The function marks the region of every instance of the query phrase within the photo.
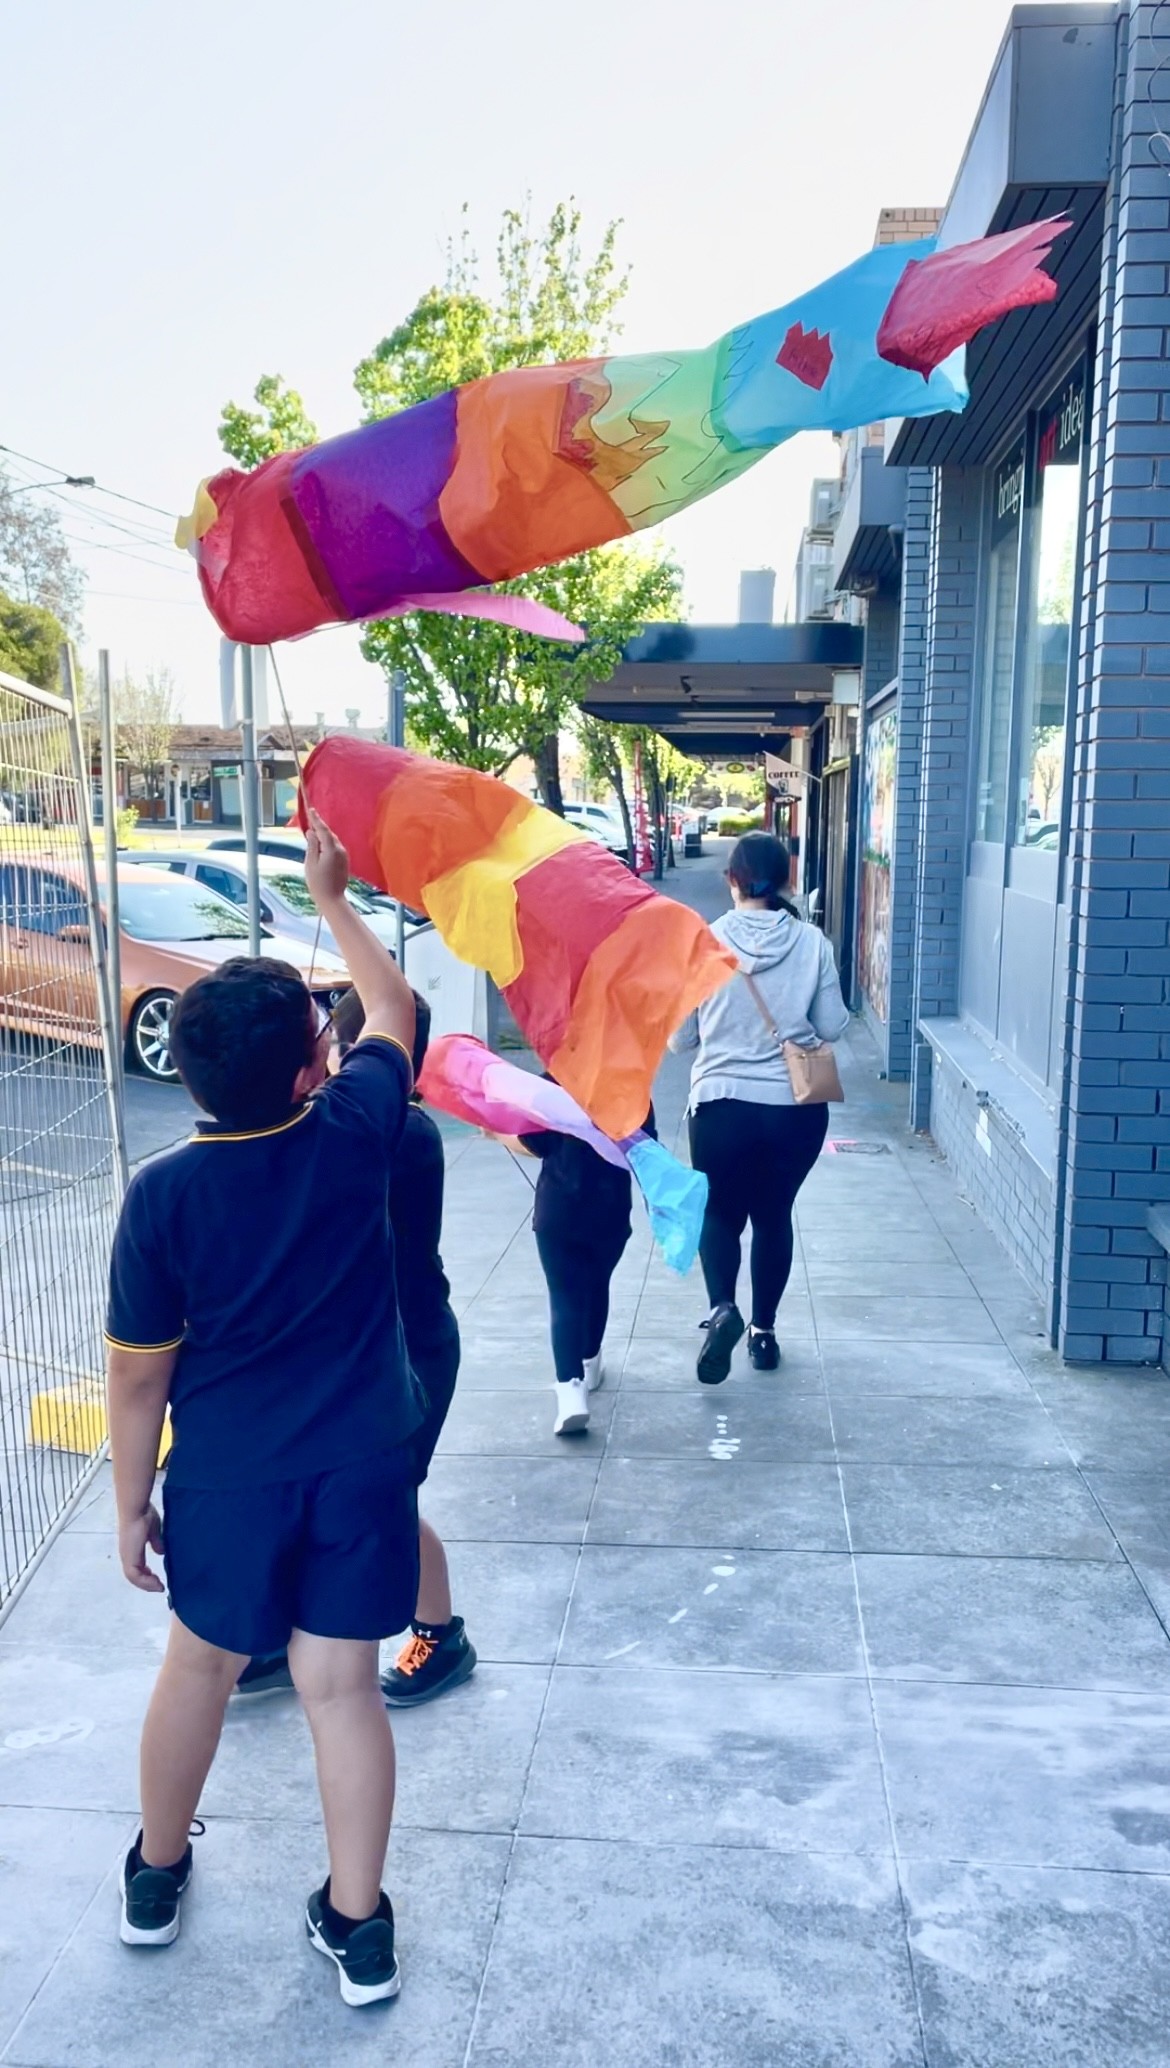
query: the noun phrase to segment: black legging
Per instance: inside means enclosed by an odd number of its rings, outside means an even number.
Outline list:
[[[691,1162],[708,1177],[709,1191],[700,1244],[700,1258],[711,1306],[735,1302],[744,1226],[751,1219],[752,1324],[759,1329],[771,1329],[791,1271],[794,1245],[792,1214],[798,1191],[814,1166],[828,1131],[827,1104],[772,1106],[727,1098],[700,1104],[690,1117]]]
[[[623,1252],[610,1249],[600,1251],[538,1232],[535,1239],[548,1288],[552,1347],[557,1380],[562,1382],[584,1377],[584,1360],[600,1353],[609,1313],[610,1280]]]

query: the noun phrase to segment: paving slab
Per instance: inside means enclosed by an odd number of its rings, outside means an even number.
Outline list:
[[[1085,2068],[1086,2063],[1111,2068],[1163,2068],[1167,2055],[1167,1974],[1170,1970],[1170,1882],[1162,1876],[1016,1868],[980,1868],[911,1863],[904,1872],[911,1950],[930,2068]]]
[[[555,1668],[531,1774],[521,1828],[527,1834],[605,1839],[622,1829],[649,1842],[764,1847],[782,1851],[889,1852],[890,1837],[869,1694],[861,1680],[694,1670],[637,1670],[617,1665]]]
[[[854,2068],[921,2068],[922,2056],[896,1883],[888,1860],[810,1856],[775,1858],[710,1848],[520,1839],[510,1871],[467,2068],[681,2068]],[[544,1946],[551,1926],[560,1952],[551,1965]]]
[[[1114,1531],[1082,1475],[1071,1466],[1023,1468],[998,1465],[903,1465],[848,1462],[842,1463],[841,1474],[852,1546],[857,1553],[928,1553],[975,1557],[1053,1558],[1117,1560],[1122,1556]]]
[[[1082,1563],[1066,1559],[911,1556],[857,1556],[855,1566],[872,1671],[883,1677],[1160,1692],[1170,1695],[1170,1650],[1163,1629],[1136,1577],[1122,1561]]]
[[[853,1569],[847,1556],[828,1553],[743,1551],[732,1553],[652,1547],[620,1548],[585,1546],[559,1658],[566,1663],[584,1664],[630,1654],[628,1640],[636,1636],[638,1666],[751,1667],[756,1670],[856,1674],[864,1670]]]
[[[599,1472],[587,1529],[588,1544],[701,1546],[713,1551],[739,1549],[846,1552],[848,1543],[838,1467],[830,1463],[755,1463],[737,1459],[734,1472],[726,1471],[726,1461],[705,1456],[688,1460],[606,1457]]]
[[[899,1851],[908,1858],[1167,1874],[1170,1870],[1170,1700],[1163,1696],[1026,1688],[949,1686],[875,1681],[872,1688]]]

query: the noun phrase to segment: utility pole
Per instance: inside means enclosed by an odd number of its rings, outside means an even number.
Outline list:
[[[391,746],[401,748],[405,746],[405,677],[401,669],[394,669],[391,673],[389,684],[388,719],[388,741]],[[405,914],[401,899],[396,899],[397,944],[396,957],[399,969],[405,974]]]
[[[253,654],[251,646],[243,645],[240,650],[241,664],[241,734],[242,738],[241,803],[244,835],[247,894],[248,951],[251,957],[259,957],[261,949],[259,863],[259,781],[256,754],[256,734],[254,704]]]
[[[121,1003],[120,929],[117,838],[117,761],[108,649],[98,653],[99,724],[107,919],[107,968],[113,1028],[120,1031],[122,1018]],[[121,1041],[116,1038],[113,1047],[114,1067],[120,1076],[123,1061]]]

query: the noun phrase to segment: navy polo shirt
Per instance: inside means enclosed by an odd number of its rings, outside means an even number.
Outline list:
[[[112,1248],[107,1336],[113,1347],[145,1351],[175,1347],[179,1351],[170,1390],[173,1445],[167,1480],[178,1486],[225,1488],[309,1478],[407,1442],[423,1418],[425,1401],[410,1370],[397,1303],[393,1241],[388,1208],[390,1173],[405,1121],[411,1087],[410,1058],[398,1041],[373,1035],[351,1049],[336,1077],[279,1125],[244,1135],[204,1122],[190,1141],[138,1171],[127,1191]]]

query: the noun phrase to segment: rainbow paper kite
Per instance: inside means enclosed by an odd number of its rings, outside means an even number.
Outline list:
[[[454,954],[491,974],[533,1050],[598,1129],[616,1141],[636,1134],[650,1106],[653,1078],[669,1035],[691,1010],[729,979],[739,965],[696,914],[642,884],[621,862],[554,815],[495,778],[351,736],[329,736],[313,750],[304,769],[298,811],[303,827],[307,800],[346,845],[354,873],[429,916]]]
[[[644,1198],[654,1236],[671,1268],[685,1275],[697,1254],[708,1188],[705,1176],[680,1164],[661,1143],[642,1129],[618,1143],[603,1134],[562,1087],[501,1060],[474,1037],[453,1034],[437,1040],[428,1050],[418,1087],[426,1102],[468,1123],[500,1136],[550,1131],[571,1135],[588,1144],[603,1159],[632,1173]]]
[[[301,635],[330,622],[354,622],[426,608],[497,619],[528,631],[572,640],[583,636],[566,619],[525,597],[471,593],[656,524],[724,485],[802,429],[844,430],[881,419],[962,410],[967,398],[960,347],[1005,312],[1054,299],[1057,284],[1039,265],[1068,222],[1052,219],[940,252],[935,241],[880,247],[793,303],[742,325],[704,350],[592,359],[495,373],[308,449],[277,454],[248,475],[228,468],[204,484],[177,540],[195,553],[205,598],[222,631],[234,640],[259,645]]]

